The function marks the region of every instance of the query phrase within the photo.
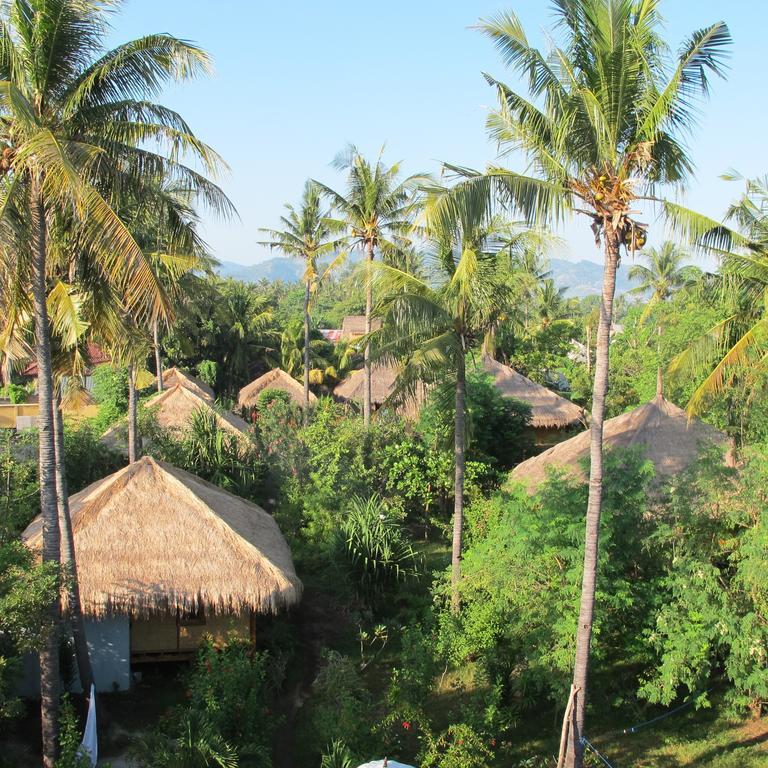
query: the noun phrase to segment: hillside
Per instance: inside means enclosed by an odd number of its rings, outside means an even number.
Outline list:
[[[587,260],[575,262],[553,258],[550,263],[553,276],[558,286],[568,288],[567,295],[579,297],[600,293],[602,280],[602,264]],[[218,271],[222,277],[228,277],[249,282],[257,282],[263,279],[271,281],[281,280],[289,282],[297,281],[302,273],[302,266],[298,261],[281,257],[274,257],[252,265],[245,265],[228,261],[222,261]],[[617,276],[617,293],[625,292],[631,287],[627,278],[628,266],[624,263],[619,269]]]

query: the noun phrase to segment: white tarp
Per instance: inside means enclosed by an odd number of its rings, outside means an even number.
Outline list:
[[[96,707],[95,696],[95,688],[92,683],[90,693],[90,699],[86,723],[83,738],[81,745],[81,753],[88,758],[92,767],[93,768],[97,765],[98,752],[97,729]]]

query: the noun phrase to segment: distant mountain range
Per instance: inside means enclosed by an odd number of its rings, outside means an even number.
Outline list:
[[[553,258],[551,264],[552,275],[558,287],[566,287],[568,296],[580,297],[601,293],[603,264],[586,260],[574,262],[563,259]],[[218,270],[221,277],[229,277],[247,282],[259,282],[260,280],[294,282],[299,280],[303,272],[301,264],[296,260],[280,257],[274,257],[253,265],[244,265],[234,262],[222,261]],[[618,270],[616,289],[618,293],[626,292],[631,286],[628,280],[628,266],[622,265]]]

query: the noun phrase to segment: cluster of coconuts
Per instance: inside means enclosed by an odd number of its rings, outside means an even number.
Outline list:
[[[647,232],[645,228],[637,224],[627,223],[623,229],[621,235],[621,242],[625,245],[627,249],[633,251],[642,249],[645,245],[647,241]]]

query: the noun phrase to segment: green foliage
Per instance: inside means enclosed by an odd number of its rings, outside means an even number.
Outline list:
[[[324,745],[341,740],[353,754],[366,754],[370,747],[370,734],[372,721],[371,697],[355,664],[350,658],[333,651],[325,651],[323,664],[312,686],[312,700],[309,727],[309,744]]]
[[[0,486],[3,490],[0,500],[0,529],[4,533],[19,534],[39,511],[39,492],[36,457],[37,432],[17,433],[13,430],[0,430]]]
[[[206,359],[199,362],[196,367],[198,377],[212,388],[215,388],[218,377],[218,365],[216,361]]]
[[[96,403],[100,406],[99,413],[96,423],[96,430],[101,432],[113,423],[126,415],[128,404],[128,378],[127,369],[114,367],[109,364],[103,364],[96,367],[93,372],[93,382],[92,395]]]
[[[275,694],[282,683],[284,668],[266,653],[257,653],[249,642],[231,636],[224,647],[216,647],[211,639],[205,642],[200,648],[187,682],[189,702],[176,708],[154,733],[136,743],[135,750],[141,763],[149,768],[231,767],[271,768],[271,738],[277,723],[271,709]]]
[[[573,662],[575,632],[583,559],[583,513],[588,492],[584,483],[552,477],[534,499],[516,488],[504,492],[494,501],[470,507],[471,543],[463,559],[462,612],[456,617],[447,607],[440,615],[439,652],[457,665],[476,658],[492,682],[500,681],[503,706],[518,709],[536,705],[544,695],[559,700],[567,689]],[[648,530],[646,492],[652,470],[632,455],[616,452],[606,457],[595,631],[594,659],[597,666],[621,659],[627,665],[649,660],[642,638],[653,605],[654,558],[644,545],[644,532]],[[618,674],[607,684],[617,691],[632,683]]]
[[[5,397],[13,404],[21,404],[26,402],[29,396],[29,392],[26,386],[13,383],[9,383],[0,389],[0,397]]]
[[[488,746],[487,741],[469,725],[461,723],[450,726],[436,738],[430,739],[420,764],[424,768],[488,768],[492,758],[492,753]]]
[[[514,399],[503,397],[488,375],[475,371],[467,376],[468,455],[471,459],[486,460],[491,457],[501,469],[509,469],[530,454],[532,446],[532,437],[528,428],[530,421],[530,406]],[[429,398],[420,415],[418,430],[423,434],[428,445],[446,450],[453,450],[454,408],[451,393],[446,389],[437,389]]]
[[[704,458],[674,489],[668,513],[656,534],[663,541],[667,565],[665,584],[668,596],[657,612],[647,637],[657,655],[656,664],[646,673],[640,692],[652,701],[669,704],[683,691],[687,691],[703,704],[709,700],[706,691],[711,677],[722,668],[734,687],[731,698],[735,706],[759,714],[764,701],[768,699],[768,592],[764,575],[768,569],[768,522],[765,517],[768,476],[764,453],[752,452],[738,473],[723,468],[717,460]]]
[[[100,434],[92,423],[85,422],[66,421],[64,432],[65,465],[69,492],[73,495],[88,485],[120,469],[124,464],[123,457],[106,447],[99,439]]]
[[[354,768],[355,764],[351,753],[345,742],[339,739],[335,739],[330,744],[327,751],[322,755],[321,762],[321,768]]]
[[[358,590],[370,600],[380,597],[388,587],[417,575],[415,552],[400,522],[377,494],[367,499],[353,496],[341,526],[340,541]]]
[[[55,768],[89,768],[91,764],[88,756],[81,751],[81,740],[80,725],[74,708],[69,697],[64,695],[60,712],[59,756],[55,764]]]

